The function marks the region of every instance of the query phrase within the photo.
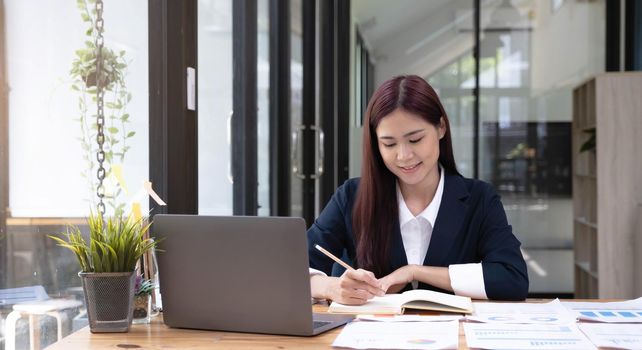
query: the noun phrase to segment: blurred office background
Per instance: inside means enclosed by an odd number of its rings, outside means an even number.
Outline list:
[[[382,82],[397,74],[419,74],[436,88],[450,118],[456,159],[462,174],[491,182],[500,194],[528,264],[531,297],[574,297],[572,147],[573,89],[595,75],[609,71],[642,70],[642,2],[633,0],[262,0],[111,0],[104,3],[105,45],[123,56],[124,83],[130,98],[113,112],[128,115],[127,122],[114,119],[114,139],[127,144],[126,156],[112,162],[121,169],[122,177],[112,176],[106,180],[115,197],[110,204],[130,210],[132,203],[140,202],[144,212],[225,215],[297,215],[311,223],[339,184],[360,173],[362,118],[371,92]],[[83,93],[74,88],[72,63],[88,38],[87,27],[76,1],[0,0],[0,290],[42,286],[50,298],[82,298],[77,263],[71,253],[56,246],[46,235],[62,231],[68,223],[82,225],[93,201],[94,156],[83,142],[93,142],[91,118],[96,111],[83,109]],[[39,322],[41,347],[56,340],[55,322],[43,317]],[[17,323],[16,347],[29,347],[29,323],[24,318]],[[168,206],[158,206],[140,191],[144,180],[150,181]],[[87,323],[81,309],[65,310],[70,320],[65,334]],[[188,107],[187,67],[195,68],[195,110]],[[5,319],[13,305],[0,301],[0,350],[5,342]],[[123,126],[134,135],[118,139]],[[92,9],[95,1],[78,0]]]

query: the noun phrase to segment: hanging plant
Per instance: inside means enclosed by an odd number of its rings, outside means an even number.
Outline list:
[[[96,65],[96,49],[95,44],[91,41],[85,41],[85,47],[75,51],[76,58],[72,63],[72,68],[71,73],[74,78],[80,78],[84,84],[86,88],[90,88],[95,87],[97,82]],[[115,84],[120,84],[124,85],[123,78],[124,70],[128,67],[124,59],[125,52],[121,50],[117,56],[110,48],[103,47],[102,55],[103,57],[103,65],[102,69],[104,78],[105,90],[113,90]]]
[[[104,119],[104,140],[103,149],[105,154],[103,164],[107,184],[104,196],[105,203],[117,213],[124,209],[126,203],[118,199],[123,190],[119,181],[111,181],[115,164],[122,164],[129,149],[128,140],[135,136],[135,132],[129,129],[130,116],[127,112],[127,107],[132,97],[125,84],[128,63],[125,57],[125,51],[116,52],[103,44],[101,48],[101,67]],[[97,57],[96,38],[98,34],[96,27],[96,9],[88,4],[95,4],[97,0],[77,0],[77,7],[83,20],[88,26],[85,32],[86,40],[83,47],[75,51],[75,55],[70,72],[72,80],[71,88],[78,93],[79,124],[81,131],[80,141],[83,152],[85,167],[81,174],[86,179],[90,194],[89,199],[93,207],[99,182],[96,178],[97,166],[96,154],[99,148],[96,143],[97,133],[97,117],[95,113],[97,104]]]

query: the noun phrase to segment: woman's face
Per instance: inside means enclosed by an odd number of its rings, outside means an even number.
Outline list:
[[[376,129],[376,134],[380,153],[386,166],[398,179],[402,183],[408,185],[417,185],[428,180],[429,176],[438,174],[437,165],[439,154],[439,140],[444,136],[446,129],[442,118],[438,127],[434,126],[418,116],[401,109],[397,109],[382,119]]]

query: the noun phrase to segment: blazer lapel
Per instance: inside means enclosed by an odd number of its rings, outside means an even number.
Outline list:
[[[395,270],[400,267],[407,265],[407,259],[400,230],[399,219],[395,220],[395,229],[392,236],[391,259],[390,264],[391,268],[391,272]]]
[[[423,265],[436,266],[444,266],[444,262],[458,234],[465,216],[468,205],[464,201],[470,195],[461,176],[446,174],[442,198],[440,206],[433,230],[428,251]]]

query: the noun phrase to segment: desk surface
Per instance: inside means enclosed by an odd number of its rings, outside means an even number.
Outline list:
[[[87,326],[47,348],[49,350],[65,350],[88,349],[93,350],[116,349],[226,349],[232,350],[245,349],[328,349],[341,330],[340,327],[317,336],[309,337],[283,336],[213,331],[205,331],[169,328],[162,323],[162,317],[159,316],[152,320],[152,324],[144,325],[132,325],[129,333],[112,333],[92,334]],[[459,340],[459,349],[468,349],[462,326],[460,321]],[[328,306],[314,305],[314,312],[325,312]],[[529,300],[529,302],[540,302],[545,300]]]
[[[313,337],[286,336],[214,331],[206,331],[170,328],[162,324],[162,315],[154,318],[150,324],[144,325],[132,325],[128,333],[112,333],[92,334],[87,326],[47,348],[47,350],[72,350],[89,349],[93,350],[114,349],[219,349],[228,349],[232,350],[241,349],[328,349],[341,330],[341,327],[329,331]],[[328,306],[314,305],[314,312],[325,312]]]

